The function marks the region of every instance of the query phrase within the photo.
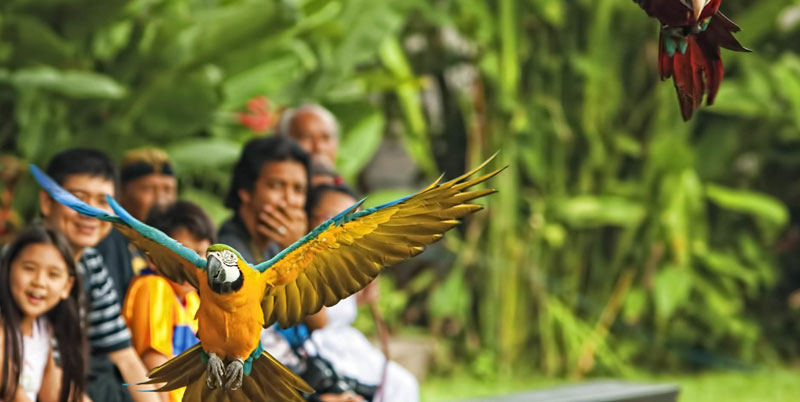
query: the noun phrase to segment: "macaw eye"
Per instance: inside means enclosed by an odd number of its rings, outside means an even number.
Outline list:
[[[237,260],[236,256],[232,251],[228,250],[223,250],[221,256],[221,260],[224,265],[231,266],[236,266],[237,264]]]

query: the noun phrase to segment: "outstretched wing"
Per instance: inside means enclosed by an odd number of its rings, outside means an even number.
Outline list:
[[[205,269],[207,261],[194,251],[184,246],[159,230],[143,223],[134,218],[126,211],[111,197],[107,195],[108,202],[116,215],[112,215],[105,211],[87,204],[65,190],[37,167],[31,163],[30,169],[34,177],[39,183],[51,196],[56,201],[84,215],[110,222],[133,243],[148,255],[161,273],[168,278],[178,283],[190,282],[195,288],[199,287],[195,273],[196,269]]]
[[[483,208],[468,201],[496,192],[492,189],[468,190],[473,186],[495,176],[500,170],[469,180],[467,179],[490,162],[491,158],[476,169],[456,179],[440,184],[441,178],[425,189],[413,195],[361,212],[355,212],[360,202],[319,226],[306,236],[270,260],[256,266],[266,276],[267,289],[261,303],[267,327],[278,321],[280,326],[286,327],[299,323],[306,315],[318,312],[323,306],[330,306],[360,290],[376,277],[383,266],[394,264],[419,254],[427,246],[440,239],[445,232],[460,222],[456,219]]]

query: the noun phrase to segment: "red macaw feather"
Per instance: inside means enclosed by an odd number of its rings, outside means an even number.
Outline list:
[[[721,12],[717,11],[713,16],[709,25],[705,31],[700,34],[700,36],[705,37],[709,42],[714,43],[721,47],[734,51],[745,52],[750,52],[750,50],[744,47],[738,42],[732,34],[740,31],[740,27],[733,22]]]
[[[732,35],[741,29],[723,14],[719,10],[722,0],[709,0],[696,21],[689,0],[634,0],[649,16],[658,19],[664,29],[686,28],[688,32],[698,26],[700,21],[708,21],[708,25],[699,33],[690,33],[683,39],[668,39],[685,41],[685,52],[676,51],[671,55],[666,51],[664,33],[660,39],[658,67],[662,80],[673,78],[684,120],[690,119],[695,110],[701,105],[704,95],[709,106],[714,102],[724,75],[724,70],[720,54],[720,47],[735,51],[749,52]]]
[[[703,21],[717,13],[720,6],[722,0],[710,0],[708,4],[704,7],[699,17],[699,21]]]
[[[714,59],[714,53],[708,54],[699,45],[696,37],[690,35],[687,39],[686,50],[683,54],[676,52],[671,59],[664,62],[666,64],[671,64],[674,82],[684,120],[688,120],[699,106],[705,93],[709,92],[709,100],[713,95],[711,91],[717,91],[710,86],[719,73],[714,69],[718,67],[721,72],[721,65],[715,62],[720,60],[718,50]]]

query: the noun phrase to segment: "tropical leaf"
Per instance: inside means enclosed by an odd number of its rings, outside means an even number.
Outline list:
[[[126,88],[110,77],[90,71],[64,70],[59,70],[49,67],[42,66],[21,69],[13,72],[9,80],[14,86],[23,89],[40,89],[78,99],[98,98],[103,99],[118,99],[124,97],[127,92]]]
[[[747,190],[738,190],[712,184],[706,184],[706,194],[711,201],[723,208],[734,211],[751,214],[757,217],[779,226],[783,226],[788,222],[789,214],[786,206],[776,199],[765,194]]]

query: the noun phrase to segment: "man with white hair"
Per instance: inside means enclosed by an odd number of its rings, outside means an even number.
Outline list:
[[[312,156],[312,163],[321,165],[331,169],[335,169],[339,138],[339,129],[337,121],[330,111],[321,106],[314,104],[305,104],[283,113],[278,133],[291,137],[308,153]]]

